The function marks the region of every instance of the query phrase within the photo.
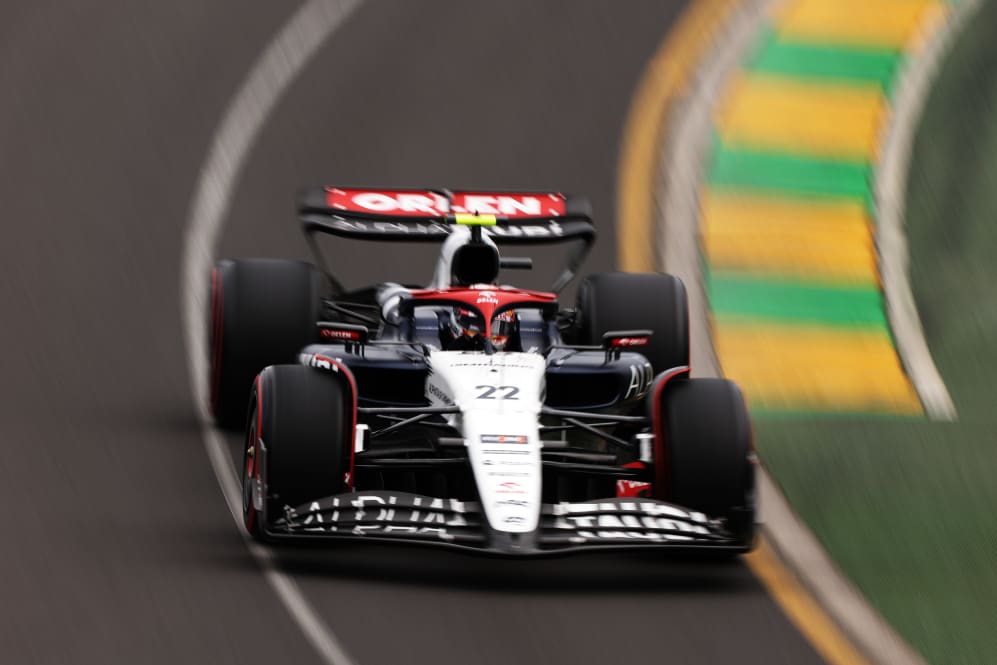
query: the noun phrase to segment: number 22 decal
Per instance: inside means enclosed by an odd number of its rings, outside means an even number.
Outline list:
[[[499,398],[513,400],[518,399],[519,388],[514,386],[503,386],[479,385],[474,388],[482,392],[476,396],[476,399],[495,399]],[[495,393],[499,391],[505,391],[497,397]]]

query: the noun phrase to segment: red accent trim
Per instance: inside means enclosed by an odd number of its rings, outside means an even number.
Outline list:
[[[654,440],[654,447],[655,481],[654,488],[656,497],[663,500],[670,499],[671,485],[669,474],[670,468],[670,458],[667,438],[659,407],[664,389],[673,378],[683,374],[689,375],[690,368],[686,366],[674,368],[661,374],[655,384],[651,405]]]
[[[412,300],[446,300],[466,305],[480,312],[486,323],[485,335],[490,337],[492,319],[496,310],[523,304],[530,304],[556,302],[558,296],[554,293],[514,289],[506,289],[488,286],[483,288],[454,287],[443,289],[414,290],[411,294]]]
[[[411,298],[419,299],[448,298],[474,304],[476,300],[484,292],[494,293],[502,306],[512,303],[539,303],[556,301],[557,294],[546,292],[521,289],[512,289],[495,286],[489,286],[485,288],[453,287],[441,289],[416,289],[411,292]]]
[[[653,487],[652,483],[620,479],[616,483],[616,494],[617,498],[635,498],[650,497],[653,491]],[[635,461],[623,465],[623,468],[645,469],[645,465],[643,462]]]
[[[223,294],[221,286],[221,279],[217,268],[212,268],[211,275],[211,295],[212,315],[211,338],[212,353],[210,371],[210,381],[209,410],[212,415],[216,415],[220,383],[221,359],[223,332]]]
[[[250,475],[259,483],[261,479],[260,458],[262,453],[258,448],[258,442],[262,437],[262,417],[263,413],[262,384],[262,373],[256,376],[255,384],[257,404],[256,407],[256,441],[251,442],[254,449],[254,454],[252,459],[247,462],[253,466],[244,470],[245,474]],[[256,518],[256,510],[251,493],[248,508],[244,520],[247,531],[252,534]]]
[[[355,378],[350,369],[343,363],[336,359],[323,356],[315,355],[315,357],[328,362],[333,366],[344,376],[350,385],[351,393],[351,424],[348,437],[349,453],[350,457],[348,474],[344,474],[346,484],[348,490],[353,490],[355,483],[355,441],[357,421],[358,391]]]

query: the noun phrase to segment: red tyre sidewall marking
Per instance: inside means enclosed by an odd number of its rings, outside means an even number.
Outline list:
[[[315,358],[325,361],[336,368],[346,379],[350,387],[351,397],[351,418],[347,441],[349,448],[349,472],[343,475],[347,490],[352,491],[355,484],[355,441],[357,421],[358,393],[355,378],[350,369],[339,360],[325,356],[316,355]]]
[[[357,419],[358,393],[355,379],[351,371],[343,364],[337,362],[349,383],[351,391],[351,418],[347,441],[349,448],[349,467],[348,478],[346,481],[347,490],[353,491],[355,483],[355,443]]]
[[[688,364],[688,369],[687,371],[691,373],[691,337],[688,331],[688,327],[687,325],[686,344],[686,348],[685,357]],[[686,296],[686,321],[688,322],[690,318],[690,308],[688,300],[688,296]]]
[[[255,432],[256,440],[246,443],[254,448],[253,457],[247,460],[247,467],[243,472],[250,481],[261,482],[261,469],[260,464],[261,452],[257,443],[262,439],[263,400],[262,379],[262,373],[257,376],[255,384],[256,398],[256,427]],[[247,530],[252,533],[257,517],[257,513],[253,499],[251,487],[250,501],[244,519]]]
[[[660,406],[665,388],[671,380],[680,375],[688,375],[690,371],[689,366],[674,368],[663,373],[657,381],[654,390],[652,401],[652,419],[654,439],[654,451],[655,479],[654,494],[658,499],[667,500],[671,498],[670,466],[670,451]]]

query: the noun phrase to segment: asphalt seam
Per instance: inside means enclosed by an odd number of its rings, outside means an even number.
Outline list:
[[[887,313],[899,354],[929,416],[935,420],[951,421],[957,418],[956,409],[928,349],[909,279],[909,253],[904,226],[907,184],[910,160],[917,129],[934,80],[956,36],[982,3],[978,0],[964,0],[951,9],[946,21],[941,27],[923,26],[922,30],[930,35],[923,47],[905,59],[895,79],[892,114],[884,129],[880,144],[881,158],[873,183],[875,203],[879,217],[876,229],[876,242],[880,255],[880,273],[882,277]]]
[[[661,230],[660,247],[661,267],[681,277],[689,287],[690,313],[695,333],[693,343],[693,372],[701,376],[723,376],[711,341],[709,316],[698,241],[700,184],[704,178],[709,149],[712,123],[711,113],[727,78],[735,72],[741,56],[759,34],[764,21],[778,6],[780,0],[757,0],[746,4],[731,19],[725,35],[715,40],[719,47],[699,64],[693,87],[681,106],[666,119],[658,171],[660,177],[655,193],[658,226]],[[875,662],[903,665],[923,665],[924,661],[867,602],[829,557],[815,537],[797,516],[764,468],[759,469],[759,502],[763,522],[762,533],[776,555],[808,590],[837,626],[860,651]]]
[[[200,171],[187,219],[181,268],[180,301],[192,390],[206,452],[223,495],[238,530],[266,580],[325,665],[351,665],[355,662],[309,602],[292,578],[280,570],[271,552],[251,540],[243,529],[239,480],[223,439],[213,427],[207,408],[208,351],[205,336],[208,326],[207,318],[210,269],[237,181],[256,138],[284,93],[328,38],[360,4],[362,0],[308,0],[282,27],[253,65],[230,103],[213,135],[209,153]]]

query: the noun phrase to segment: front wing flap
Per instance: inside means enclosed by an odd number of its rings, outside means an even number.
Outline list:
[[[265,534],[273,540],[296,539],[333,539],[386,540],[444,545],[495,554],[522,555],[539,555],[576,550],[656,546],[674,549],[720,549],[743,550],[745,546],[727,533],[721,520],[714,520],[701,513],[651,499],[609,499],[579,503],[543,504],[539,529],[532,533],[516,534],[495,531],[487,523],[477,502],[435,498],[400,492],[364,491],[329,497],[296,507],[285,507],[283,515],[267,520]]]

